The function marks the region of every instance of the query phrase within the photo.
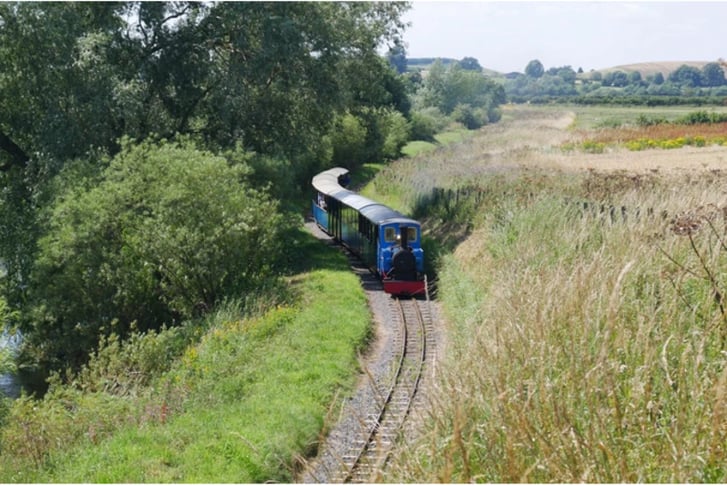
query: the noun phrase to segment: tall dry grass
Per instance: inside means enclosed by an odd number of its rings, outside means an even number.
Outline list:
[[[727,227],[724,176],[718,173],[674,179],[658,176],[635,178],[625,174],[605,176],[593,173],[569,178],[542,178],[536,192],[527,198],[502,198],[483,208],[475,230],[454,254],[444,257],[439,276],[439,295],[447,320],[448,348],[435,390],[430,393],[422,438],[398,450],[391,462],[391,480],[401,482],[727,482],[727,320],[724,299],[727,294]],[[601,214],[580,211],[578,206],[564,203],[565,193],[620,202],[629,207],[653,208],[651,213],[612,222]],[[528,184],[514,184],[510,187],[527,191]]]

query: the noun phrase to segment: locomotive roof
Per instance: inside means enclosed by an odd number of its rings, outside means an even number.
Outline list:
[[[318,191],[340,201],[350,207],[360,212],[366,218],[375,223],[391,222],[410,223],[419,224],[418,222],[384,205],[341,187],[339,183],[339,178],[350,172],[347,169],[338,167],[323,172],[315,176],[312,181],[313,187]]]

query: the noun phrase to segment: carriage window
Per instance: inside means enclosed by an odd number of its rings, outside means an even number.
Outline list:
[[[388,242],[392,242],[396,241],[396,229],[392,227],[389,227],[385,228],[385,241]]]
[[[408,227],[410,228],[407,228],[407,239],[409,242],[413,242],[417,241],[417,232],[416,228],[412,227]]]

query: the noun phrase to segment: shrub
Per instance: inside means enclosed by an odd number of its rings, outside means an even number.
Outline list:
[[[351,168],[363,164],[366,160],[366,144],[367,130],[360,119],[350,113],[346,113],[337,120],[332,129],[330,137],[333,149],[333,153],[332,160],[334,165],[339,165]]]
[[[487,122],[482,119],[482,113],[473,109],[470,105],[464,104],[458,104],[454,109],[451,115],[452,119],[457,122],[460,123],[468,129],[475,129],[479,128]]]
[[[394,159],[400,156],[402,147],[410,140],[410,127],[405,117],[400,112],[393,110],[384,110],[381,115],[381,121],[382,131],[384,135],[384,143],[382,149],[382,153],[385,159],[389,160]]]
[[[203,313],[223,298],[253,290],[271,275],[279,247],[278,234],[284,228],[276,204],[261,192],[250,188],[244,181],[248,171],[244,165],[230,165],[224,158],[198,151],[189,141],[146,143],[135,146],[124,140],[122,150],[104,172],[100,183],[89,190],[73,190],[59,197],[52,210],[46,234],[39,240],[39,252],[29,284],[29,301],[22,318],[27,352],[47,366],[80,365],[102,336],[115,332],[125,338],[135,322],[138,330],[158,329],[165,323],[172,324]]]
[[[439,130],[438,126],[439,126],[437,119],[431,115],[421,111],[416,111],[411,114],[410,129],[411,139],[417,141],[417,140],[433,142],[435,140],[434,136]]]

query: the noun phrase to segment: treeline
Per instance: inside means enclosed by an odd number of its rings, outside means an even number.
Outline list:
[[[583,104],[618,104],[654,106],[661,105],[695,104],[700,105],[721,105],[727,97],[727,80],[722,66],[718,63],[708,63],[701,69],[686,65],[681,66],[669,73],[656,72],[643,77],[639,71],[626,72],[617,70],[605,73],[594,72],[587,75],[580,69],[576,72],[571,66],[551,67],[547,71],[539,60],[533,60],[528,63],[523,74],[515,73],[507,76],[503,83],[509,101],[519,103],[523,102],[544,103],[556,101],[565,101]]]
[[[291,258],[284,250],[285,234],[300,221],[300,202],[314,173],[333,164],[355,169],[359,164],[398,157],[401,147],[413,138],[428,139],[451,122],[473,128],[499,119],[498,104],[504,102],[502,87],[457,65],[439,68],[425,80],[399,73],[393,66],[403,31],[402,14],[409,6],[400,3],[234,2],[208,3],[185,2],[0,3],[0,327],[23,333],[21,362],[44,372],[81,366],[102,339],[182,324],[204,314],[229,297],[247,301],[268,289],[274,289]],[[377,52],[385,45],[393,46],[387,59]]]

